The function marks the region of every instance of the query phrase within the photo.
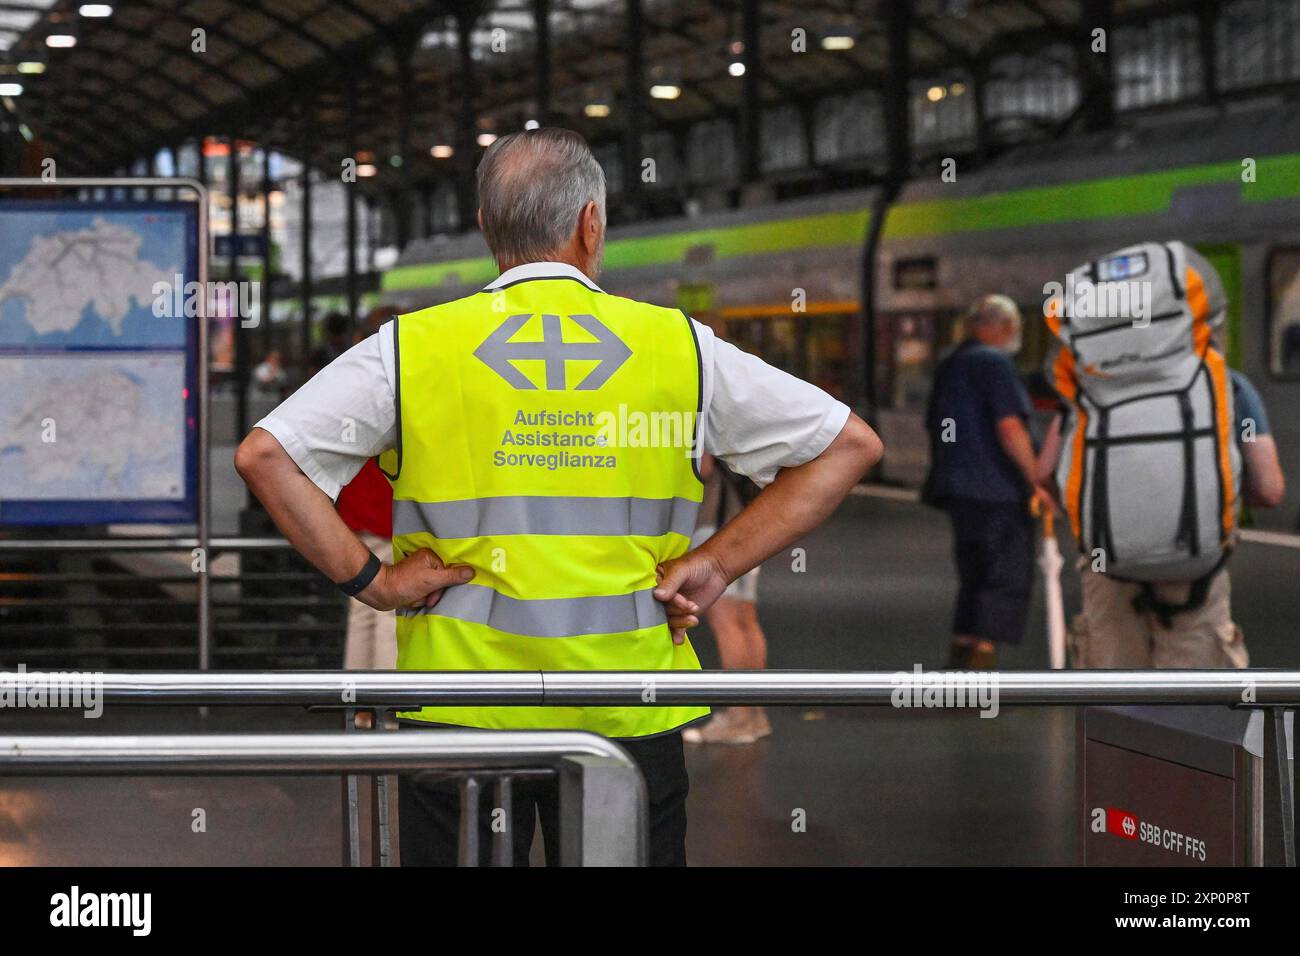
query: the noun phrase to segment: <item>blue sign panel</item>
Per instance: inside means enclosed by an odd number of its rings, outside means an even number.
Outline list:
[[[0,199],[0,525],[38,525],[196,521],[199,323],[181,304],[199,297],[198,210],[194,203],[45,201]]]

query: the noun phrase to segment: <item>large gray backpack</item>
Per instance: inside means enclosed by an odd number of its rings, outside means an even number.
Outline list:
[[[1115,577],[1144,582],[1189,581],[1204,582],[1223,563],[1231,543],[1239,492],[1241,468],[1228,367],[1215,339],[1225,317],[1226,298],[1218,275],[1204,258],[1180,242],[1146,243],[1126,248],[1076,268],[1049,302],[1047,322],[1061,342],[1048,358],[1047,376],[1068,407],[1057,479],[1080,549],[1089,557],[1104,557],[1105,571]]]

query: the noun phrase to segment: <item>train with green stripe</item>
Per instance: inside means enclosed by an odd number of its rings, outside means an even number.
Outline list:
[[[1032,387],[1048,345],[1042,314],[1044,285],[1085,260],[1138,241],[1180,239],[1199,248],[1218,268],[1232,301],[1225,343],[1231,363],[1251,377],[1263,396],[1293,489],[1300,488],[1300,240],[1300,119],[1216,116],[1214,124],[1201,117],[1023,149],[983,168],[944,179],[940,167],[909,182],[887,212],[874,265],[874,374],[865,371],[867,329],[862,314],[866,237],[877,194],[872,190],[845,192],[613,229],[609,235],[601,284],[607,291],[683,308],[734,342],[834,393],[857,408],[866,408],[866,382],[874,392],[871,412],[887,444],[884,478],[906,484],[919,483],[929,453],[921,419],[936,358],[960,334],[959,317],[973,299],[988,292],[1003,292],[1018,301],[1027,318],[1020,364]],[[480,236],[413,242],[382,280],[382,297],[398,311],[442,301],[480,289],[496,272]],[[1260,517],[1260,525],[1295,530],[1300,494],[1292,489],[1285,507]],[[1245,143],[1267,144],[1268,149],[1242,150]]]

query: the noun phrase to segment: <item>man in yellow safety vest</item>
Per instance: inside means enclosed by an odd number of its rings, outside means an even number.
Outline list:
[[[289,541],[342,589],[376,608],[395,610],[399,670],[680,670],[700,667],[685,633],[731,582],[825,519],[883,451],[872,429],[824,392],[728,345],[682,312],[613,296],[596,286],[605,237],[605,178],[584,140],[574,132],[545,128],[502,137],[487,150],[478,169],[481,229],[502,274],[479,293],[399,317],[331,364],[253,429],[236,454],[236,467]],[[687,782],[680,730],[709,714],[703,707],[438,707],[398,714],[407,726],[581,729],[619,739],[643,770],[650,803],[650,861],[684,864]],[[403,777],[399,803],[403,865],[454,862],[459,797],[444,785]],[[374,455],[394,485],[394,564],[382,565],[337,516],[330,499]],[[709,451],[765,488],[754,502],[699,549],[688,551],[702,489],[697,467],[699,453]],[[510,825],[516,862],[526,862],[539,813],[549,860],[555,860],[556,796],[537,784],[517,788]]]

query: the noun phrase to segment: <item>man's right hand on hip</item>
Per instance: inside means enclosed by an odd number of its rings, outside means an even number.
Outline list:
[[[447,587],[470,581],[474,576],[473,568],[462,565],[446,566],[432,550],[424,548],[413,552],[396,564],[383,566],[373,582],[356,596],[364,603],[379,610],[389,610],[401,607],[434,607]]]
[[[665,605],[669,625],[674,644],[683,644],[687,628],[699,625],[699,615],[709,608],[725,590],[730,582],[721,564],[705,550],[697,549],[679,557],[662,563],[656,568],[658,583],[653,592],[655,598]]]

